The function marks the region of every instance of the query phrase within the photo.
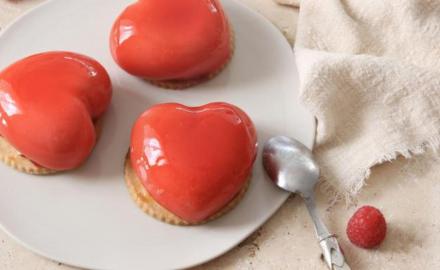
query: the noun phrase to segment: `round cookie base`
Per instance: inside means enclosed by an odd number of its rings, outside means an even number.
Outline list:
[[[36,164],[32,161],[23,155],[3,137],[0,135],[0,161],[18,171],[29,174],[34,175],[46,175],[55,174],[63,171],[55,170],[43,167]],[[96,134],[96,140],[98,140],[100,136],[102,128],[102,119],[96,119],[94,123]]]
[[[231,48],[231,52],[228,58],[225,62],[220,68],[209,74],[198,78],[187,79],[165,80],[147,80],[152,84],[162,88],[174,90],[182,90],[199,84],[209,80],[215,77],[222,72],[231,61],[235,51],[235,36],[234,32],[231,27],[231,39],[230,43]]]
[[[222,216],[234,208],[243,198],[250,184],[250,177],[237,195],[224,207],[220,211],[203,221],[195,223],[189,222],[177,216],[166,209],[154,200],[145,188],[136,174],[131,165],[129,154],[127,154],[124,166],[124,176],[127,187],[131,196],[137,205],[147,214],[163,222],[173,225],[187,226],[196,225],[200,225],[218,218]]]

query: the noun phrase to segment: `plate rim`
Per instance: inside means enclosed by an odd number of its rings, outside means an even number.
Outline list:
[[[39,249],[33,247],[25,241],[18,238],[4,226],[0,220],[0,228],[5,234],[22,247],[43,258],[57,263],[58,262],[71,267],[88,269],[103,270],[109,270],[105,268],[90,268],[90,267],[77,262],[68,262],[39,250]],[[283,37],[283,42],[290,47],[290,50],[292,54],[292,59],[296,67],[294,49],[280,29],[273,24],[269,19],[257,11],[251,8],[239,0],[227,0],[239,6],[249,12],[258,17],[266,22],[268,26],[277,32]],[[46,0],[45,2],[39,3],[35,6],[30,8],[7,23],[0,31],[0,41],[2,40],[4,35],[17,23],[32,13],[44,8],[47,5],[49,5],[56,0]],[[183,269],[199,266],[222,256],[231,250],[246,239],[255,232],[258,228],[245,234],[241,237],[234,240],[232,244],[219,253],[203,260],[186,265]],[[309,141],[303,143],[311,149],[314,149],[316,136],[316,129],[317,125],[315,116],[309,111],[305,109],[311,119],[311,128],[313,131]],[[285,203],[291,194],[289,193],[284,193],[280,205],[276,206],[274,212],[267,216],[261,224],[260,227],[265,225],[269,219],[273,217]],[[300,81],[298,76],[298,81],[299,83],[298,88],[300,88]]]

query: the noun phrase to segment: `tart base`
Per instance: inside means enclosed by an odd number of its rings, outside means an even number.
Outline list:
[[[224,207],[220,211],[201,222],[193,223],[186,221],[177,216],[166,209],[154,200],[145,188],[136,174],[131,165],[130,157],[128,152],[125,160],[124,169],[124,176],[127,187],[132,198],[135,202],[144,212],[157,219],[163,222],[173,225],[187,226],[194,225],[200,225],[218,218],[233,209],[241,200],[244,196],[250,184],[250,177],[237,195]]]
[[[147,80],[152,84],[162,88],[174,90],[180,90],[188,88],[199,84],[209,80],[213,78],[223,71],[230,62],[234,54],[235,50],[235,37],[234,32],[231,27],[231,42],[230,40],[231,52],[229,58],[225,62],[223,66],[211,73],[207,75],[197,78],[190,79],[174,80]]]
[[[0,161],[18,171],[29,174],[36,175],[47,175],[59,173],[60,171],[46,168],[36,164],[29,159],[23,155],[2,136],[0,136]],[[100,136],[102,128],[102,119],[98,119],[94,121],[95,130],[97,135],[96,139],[98,140]]]

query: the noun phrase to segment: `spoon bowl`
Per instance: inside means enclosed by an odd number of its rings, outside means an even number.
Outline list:
[[[294,193],[299,193],[306,196],[310,195],[318,181],[320,172],[319,168],[314,159],[311,151],[301,143],[291,138],[283,136],[279,136],[270,139],[264,146],[263,155],[263,164],[267,173],[272,181],[279,187],[287,191]]]

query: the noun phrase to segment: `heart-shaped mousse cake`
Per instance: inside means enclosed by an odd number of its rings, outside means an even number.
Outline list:
[[[36,174],[43,174],[72,169],[81,165],[90,154],[96,143],[97,134],[95,125],[106,110],[110,103],[112,92],[110,79],[105,69],[96,61],[86,56],[68,52],[46,52],[25,58],[9,66],[0,73],[0,159],[9,165],[24,172]]]
[[[255,128],[250,118],[238,107],[225,103],[212,103],[198,107],[189,107],[174,103],[167,103],[154,106],[142,114],[136,122],[132,130],[130,151],[125,164],[125,178],[131,194],[140,207],[146,212],[159,219],[168,223],[181,225],[198,224],[208,221],[224,213],[238,203],[246,190],[257,151],[257,140]]]
[[[232,36],[229,24],[219,0],[140,0],[125,9],[115,22],[111,32],[110,43],[113,57],[118,64],[129,73],[143,78],[163,87],[176,89],[189,87],[213,76],[220,72],[229,61],[233,52]]]

